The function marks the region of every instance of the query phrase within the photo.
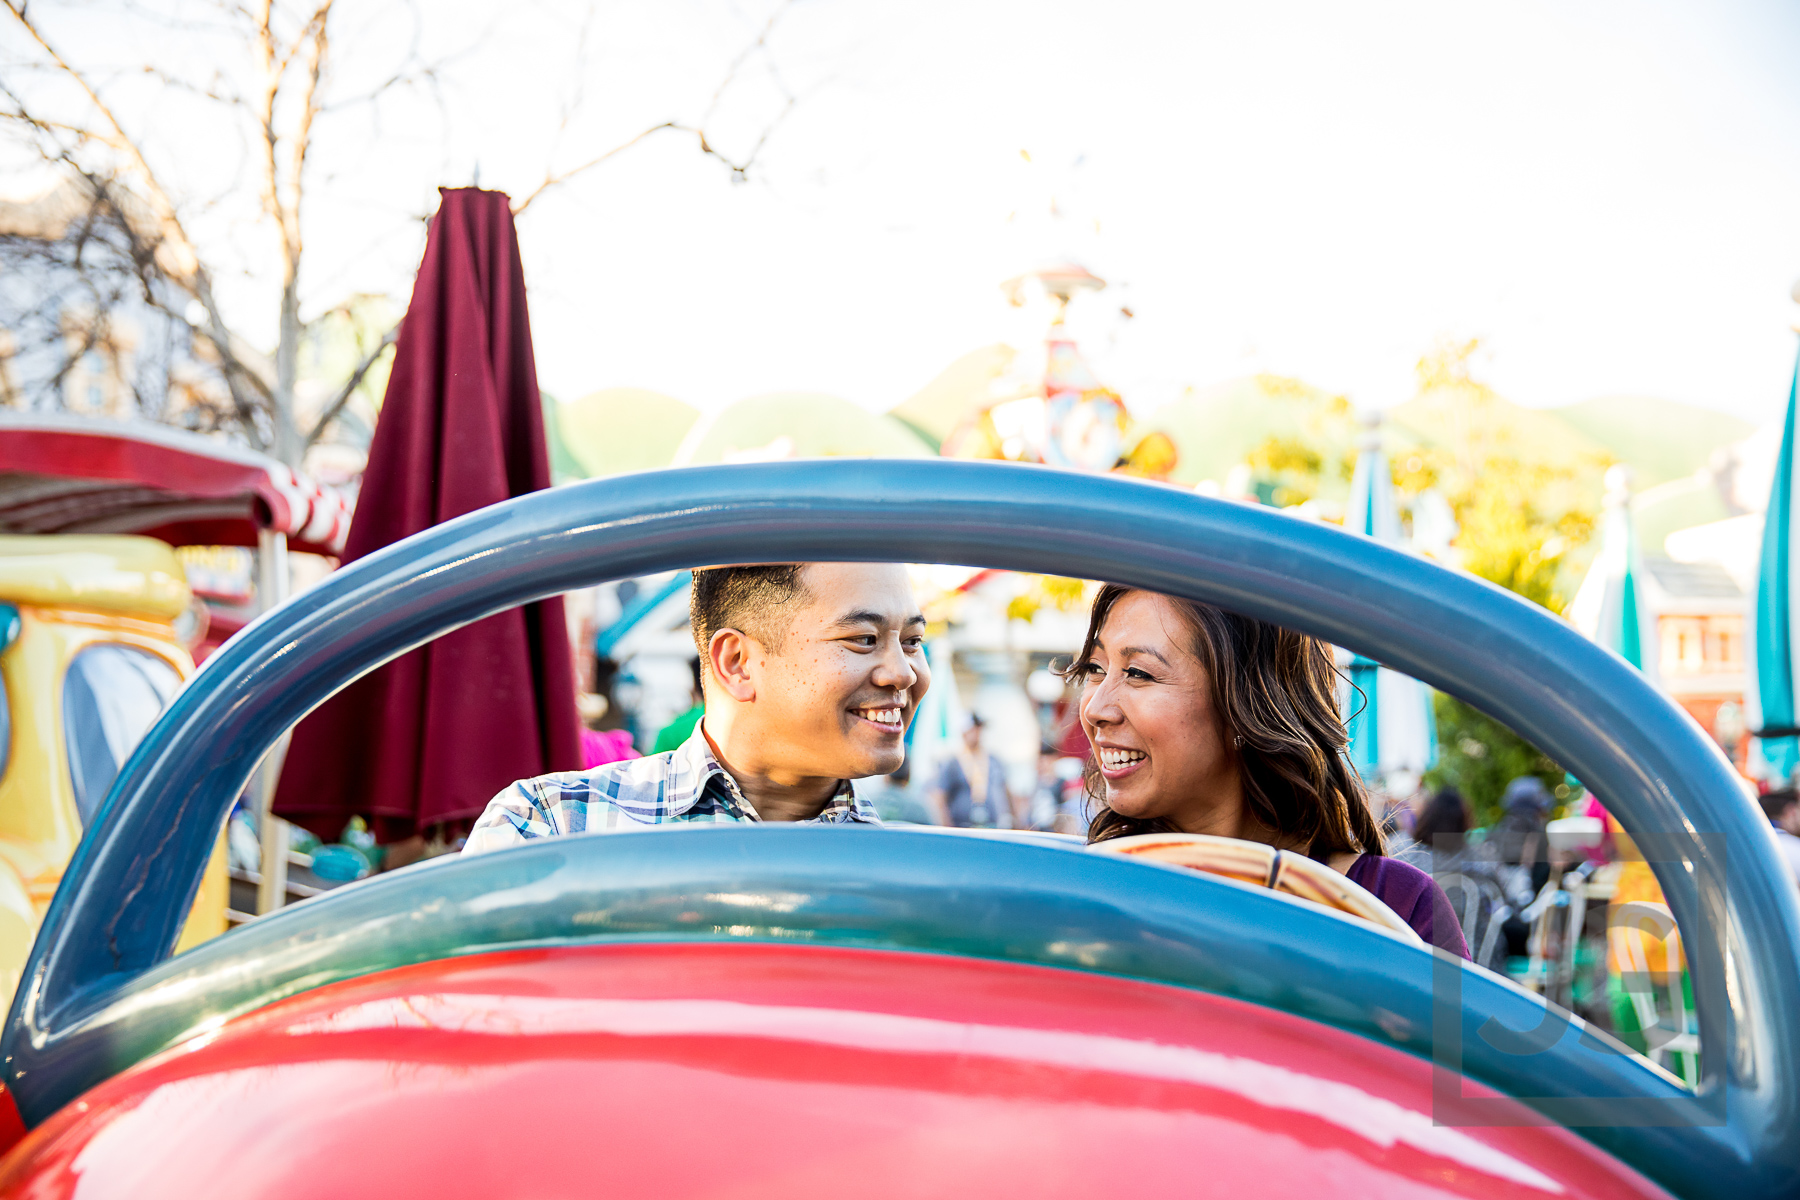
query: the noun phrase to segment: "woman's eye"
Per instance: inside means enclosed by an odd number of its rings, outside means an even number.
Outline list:
[[[1104,669],[1097,663],[1088,661],[1076,665],[1073,669],[1074,676],[1079,680],[1086,681],[1104,676]]]
[[[1153,677],[1147,672],[1141,669],[1135,668],[1128,668],[1126,672],[1127,677],[1135,680],[1148,681]]]

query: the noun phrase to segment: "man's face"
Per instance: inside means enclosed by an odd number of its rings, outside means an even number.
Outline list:
[[[755,685],[755,700],[743,717],[753,721],[764,761],[801,776],[857,778],[894,772],[904,762],[904,735],[931,680],[923,648],[924,623],[903,566],[895,564],[816,564],[808,564],[801,579],[812,599],[795,613],[778,655],[753,642],[748,670]]]

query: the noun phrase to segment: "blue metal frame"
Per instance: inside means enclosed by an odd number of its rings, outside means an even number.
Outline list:
[[[217,654],[138,747],[77,854],[44,922],[0,1045],[8,1085],[29,1121],[41,1120],[60,1092],[88,1084],[94,1047],[121,1036],[133,1017],[132,983],[170,955],[220,823],[262,755],[284,729],[355,677],[444,632],[500,610],[598,581],[724,561],[924,560],[1102,578],[1196,598],[1318,635],[1475,703],[1543,748],[1600,794],[1641,846],[1654,848],[1658,876],[1698,960],[1730,943],[1738,1008],[1731,1008],[1722,971],[1695,971],[1703,1050],[1703,1087],[1672,1128],[1612,1131],[1662,1165],[1638,1164],[1696,1194],[1781,1195],[1800,1180],[1800,907],[1763,822],[1715,746],[1636,672],[1547,613],[1491,586],[1333,528],[1141,482],[995,464],[867,460],[709,467],[614,478],[519,498],[433,529],[361,561],[251,626]],[[1317,949],[1279,923],[1261,931],[1270,945],[1304,957]]]

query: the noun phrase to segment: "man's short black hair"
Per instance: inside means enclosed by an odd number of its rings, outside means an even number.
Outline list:
[[[1792,787],[1784,787],[1764,793],[1758,798],[1767,818],[1772,821],[1780,820],[1785,810],[1800,799],[1800,794]]]
[[[710,670],[709,642],[719,629],[735,629],[757,640],[773,653],[781,653],[793,614],[811,599],[803,580],[804,563],[705,568],[694,571],[690,603],[691,626],[703,670]]]

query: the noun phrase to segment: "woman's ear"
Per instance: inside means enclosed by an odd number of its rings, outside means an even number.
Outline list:
[[[715,631],[709,643],[709,669],[713,680],[726,695],[741,703],[755,699],[755,686],[749,671],[749,663],[754,651],[754,646],[750,639],[740,631],[728,628]]]

